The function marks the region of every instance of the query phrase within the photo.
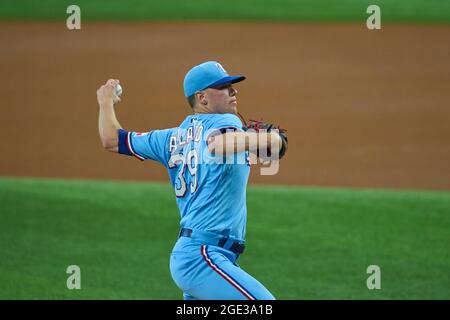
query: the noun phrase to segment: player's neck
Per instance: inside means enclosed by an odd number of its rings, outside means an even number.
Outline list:
[[[194,114],[203,114],[216,113],[207,105],[197,105],[194,110]]]

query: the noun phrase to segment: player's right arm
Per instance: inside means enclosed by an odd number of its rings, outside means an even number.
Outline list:
[[[117,153],[119,149],[118,144],[119,146],[118,131],[122,128],[117,119],[115,114],[114,107],[116,103],[120,102],[120,98],[115,93],[115,87],[120,81],[113,79],[109,79],[106,84],[101,86],[97,91],[97,98],[99,106],[99,133],[102,145],[106,150]]]
[[[257,155],[262,149],[266,150],[266,155],[273,148],[278,151],[282,147],[282,143],[280,135],[274,132],[258,132],[236,131],[234,132],[228,132],[216,135],[212,135],[209,137],[208,146],[209,152],[213,152],[217,155],[224,155],[228,153],[239,153],[244,151],[248,151]]]
[[[212,116],[212,123],[208,128],[206,135],[206,142],[210,153],[216,156],[224,156],[247,151],[267,160],[277,159],[277,154],[281,159],[285,150],[281,137],[277,130],[266,131],[261,129],[256,131],[252,128],[244,128],[242,121],[237,115],[231,114],[224,114]]]

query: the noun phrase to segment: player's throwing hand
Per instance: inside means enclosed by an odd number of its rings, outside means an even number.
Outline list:
[[[101,86],[97,91],[97,99],[100,106],[107,104],[116,104],[122,100],[117,96],[115,88],[119,84],[119,80],[115,79],[109,79],[106,83],[106,84]]]

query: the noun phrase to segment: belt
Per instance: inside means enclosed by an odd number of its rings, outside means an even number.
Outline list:
[[[206,244],[211,245],[218,246],[231,251],[237,254],[241,254],[245,251],[245,246],[243,242],[232,237],[223,237],[223,235],[218,234],[201,230],[195,230],[187,228],[181,228],[180,232],[179,237],[188,237],[193,239],[198,240]]]

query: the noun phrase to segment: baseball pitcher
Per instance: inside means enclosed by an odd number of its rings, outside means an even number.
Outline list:
[[[115,90],[120,81],[111,78],[96,91],[99,107],[99,134],[105,150],[136,157],[140,160],[154,160],[160,162],[168,171],[175,194],[181,217],[181,228],[170,258],[170,270],[174,281],[182,291],[184,299],[237,300],[275,299],[273,295],[258,281],[239,267],[236,262],[245,249],[246,211],[246,190],[250,168],[250,155],[264,156],[268,159],[281,158],[287,150],[286,131],[276,129],[273,125],[257,122],[249,127],[238,117],[237,102],[237,89],[232,85],[243,80],[245,76],[230,76],[218,62],[208,61],[192,68],[186,75],[184,81],[184,94],[193,111],[178,127],[141,133],[124,130],[115,116],[114,105],[121,101]]]

